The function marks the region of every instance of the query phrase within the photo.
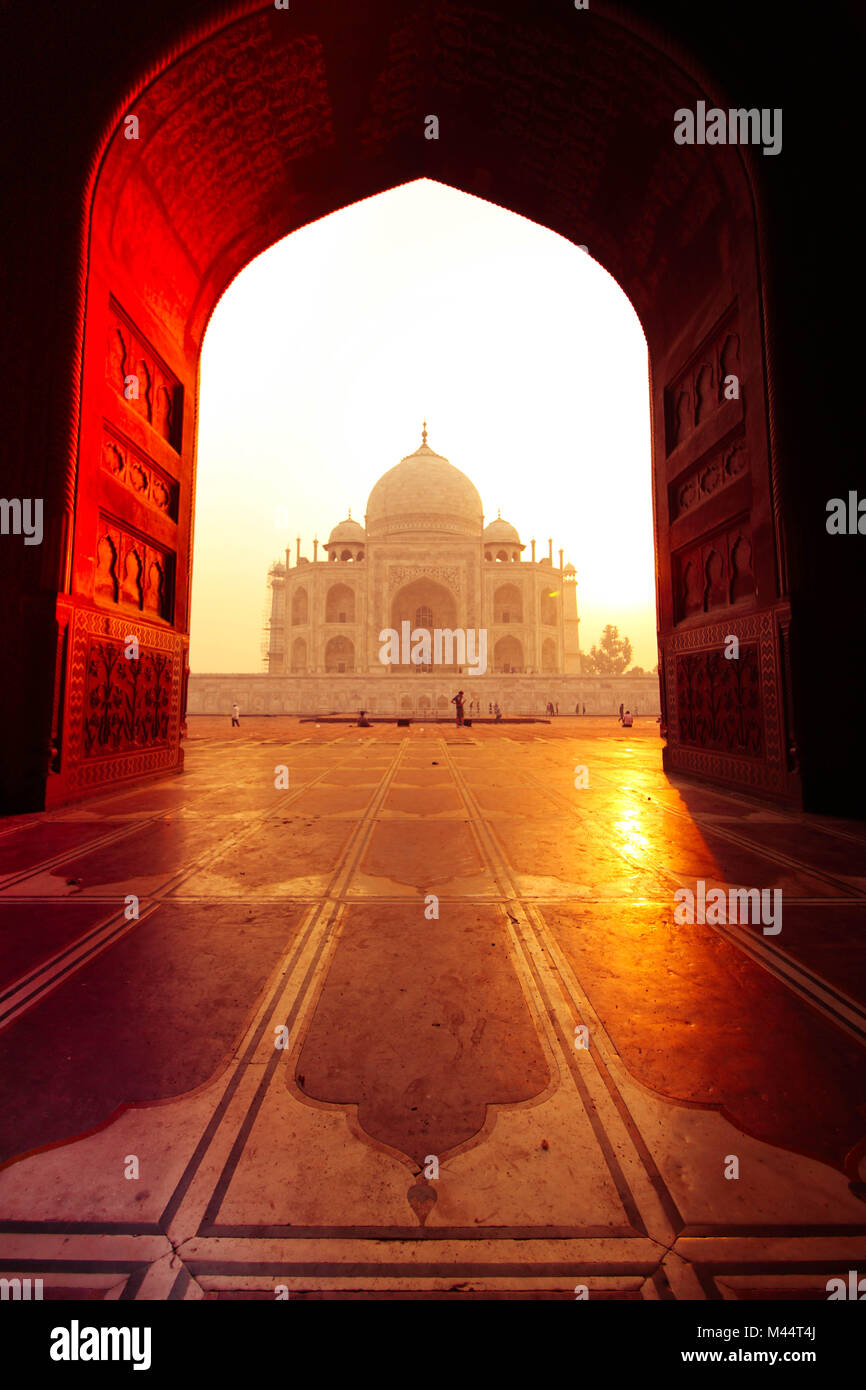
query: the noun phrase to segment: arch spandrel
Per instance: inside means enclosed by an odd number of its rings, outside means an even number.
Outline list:
[[[332,99],[351,36],[326,3],[312,25],[263,5],[210,34],[135,95],[131,105],[141,122],[138,142],[124,139],[122,123],[108,144],[96,187],[94,228],[111,256],[124,260],[143,290],[157,269],[149,258],[149,245],[174,250],[173,283],[153,299],[193,344],[200,344],[206,322],[223,290],[251,259],[292,231],[351,203],[415,178],[429,176],[519,213],[582,245],[619,281],[643,318],[672,247],[679,255],[699,224],[720,209],[749,217],[750,193],[738,150],[672,144],[672,111],[705,95],[692,78],[627,29],[589,11],[575,24],[561,24],[554,41],[543,20],[523,15],[519,36],[499,17],[479,8],[451,6],[433,43],[423,7],[403,16],[380,4],[367,7],[368,26],[379,33],[352,63],[352,121],[344,119],[345,92]],[[435,142],[414,139],[418,110],[412,92],[429,86],[450,88],[462,140],[448,143],[446,160]],[[492,167],[489,144],[506,140],[520,148],[520,159]],[[557,159],[550,163],[550,130],[557,130]]]

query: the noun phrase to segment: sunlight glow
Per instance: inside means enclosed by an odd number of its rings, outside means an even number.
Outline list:
[[[487,521],[501,513],[543,557],[550,539],[577,568],[581,647],[587,651],[608,621],[632,638],[635,663],[652,670],[656,659],[647,346],[637,316],[619,286],[591,256],[547,229],[444,185],[422,179],[352,206],[286,238],[249,265],[225,292],[208,329],[202,355],[195,549],[192,603],[192,670],[258,672],[268,566],[300,535],[306,556],[349,511],[361,520],[372,484],[420,443],[422,419],[427,419],[431,445],[471,478],[482,496]]]

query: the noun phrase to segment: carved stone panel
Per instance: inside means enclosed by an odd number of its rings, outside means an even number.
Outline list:
[[[708,750],[759,758],[764,756],[764,744],[760,678],[757,645],[740,645],[738,659],[727,659],[723,650],[684,653],[675,657],[679,743]]]
[[[665,389],[665,421],[667,454],[686,441],[696,428],[717,412],[726,398],[741,399],[741,342],[736,307],[732,306],[692,356],[687,365],[678,372]],[[726,397],[726,379],[737,377],[737,396]]]
[[[664,765],[670,771],[677,770],[776,794],[784,794],[787,772],[780,691],[781,677],[778,654],[777,621],[790,621],[789,609],[726,617],[722,622],[674,633],[664,653],[664,679],[668,721]],[[739,640],[739,656],[724,656],[733,635]]]
[[[172,520],[177,521],[179,483],[151,460],[139,449],[105,422],[104,426],[101,459],[102,468],[140,499]]]
[[[178,452],[181,444],[182,387],[179,381],[112,297],[110,304],[106,367],[106,375],[117,392]]]
[[[57,619],[70,630],[62,728],[58,742],[60,757],[59,780],[71,795],[121,779],[165,770],[182,765],[183,757],[179,741],[180,708],[185,662],[184,638],[166,627],[153,627],[143,618],[60,604]],[[139,644],[138,660],[126,656],[133,635]]]
[[[747,517],[736,522],[675,553],[673,558],[675,622],[679,623],[694,616],[750,600],[755,596],[755,580],[752,558],[751,526]]]
[[[391,565],[388,569],[388,577],[389,593],[418,578],[429,578],[439,582],[455,593],[461,593],[461,579],[460,570],[455,566],[397,566]]]
[[[96,565],[94,577],[94,598],[99,602],[129,607],[171,622],[173,613],[175,553],[122,527],[113,519],[101,514],[96,543]]]
[[[83,736],[83,755],[87,758],[161,746],[168,742],[171,691],[175,675],[173,659],[169,654],[142,649],[137,659],[126,658],[124,643],[91,636],[87,652],[84,703]]]
[[[695,508],[728,486],[748,471],[749,463],[742,432],[738,431],[737,435],[711,450],[677,477],[669,486],[669,515],[671,522]]]

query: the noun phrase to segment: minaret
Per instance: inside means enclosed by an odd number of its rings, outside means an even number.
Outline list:
[[[563,584],[564,670],[566,674],[581,674],[581,663],[579,645],[579,621],[577,605],[577,581],[575,568],[569,563],[562,572]]]
[[[269,569],[268,582],[271,593],[270,611],[267,622],[267,670],[269,674],[282,674],[286,669],[286,633],[285,629],[286,613],[286,566],[276,561]]]

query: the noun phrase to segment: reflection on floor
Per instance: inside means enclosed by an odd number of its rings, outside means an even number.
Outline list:
[[[45,1298],[576,1298],[826,1298],[826,1281],[866,1262],[866,825],[793,815],[664,777],[656,722],[568,719],[532,726],[319,726],[288,719],[229,721],[193,719],[185,775],[0,825],[0,1108],[0,1273],[43,1278]],[[676,925],[674,892],[703,884],[782,890],[782,932],[767,935],[759,922]]]

